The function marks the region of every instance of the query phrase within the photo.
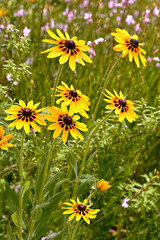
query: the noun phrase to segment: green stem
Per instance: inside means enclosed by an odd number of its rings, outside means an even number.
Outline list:
[[[93,197],[96,191],[94,189],[93,191],[88,197],[88,201]]]
[[[106,76],[107,72],[106,70],[104,77],[102,78],[105,79],[105,76],[106,78],[106,79],[104,83],[104,85],[101,92],[103,92],[105,89],[107,85],[108,81],[109,78],[112,72],[119,61],[121,57],[119,57],[113,65],[110,70],[107,76],[107,77]],[[101,94],[96,105],[95,109],[93,113],[92,118],[95,118],[96,115],[100,105],[103,98],[103,95]]]
[[[22,193],[23,189],[23,146],[24,144],[25,132],[23,128],[22,135],[21,147],[20,162],[19,168],[20,180],[20,185],[19,200],[19,240],[23,239],[22,238],[22,218],[23,210],[22,212],[23,208],[23,197]]]
[[[37,204],[40,204],[42,197],[44,189],[45,182],[46,180],[48,167],[51,154],[52,154],[52,151],[56,143],[56,140],[58,139],[54,139],[50,148],[50,150],[47,158],[45,167],[43,177],[42,183],[38,199]]]
[[[74,230],[72,235],[71,240],[72,240],[76,239],[74,237],[76,233],[79,222],[76,222]]]
[[[43,176],[41,187],[37,202],[36,206],[35,207],[41,203],[43,193],[44,189],[45,181],[46,183],[47,172],[49,164],[50,157],[52,153],[52,151],[56,143],[56,140],[58,139],[54,139],[50,148],[46,162],[44,171]],[[28,240],[32,240],[32,236],[34,228],[34,227],[36,220],[36,215],[35,213],[32,219],[31,218],[30,229],[28,237]],[[34,207],[34,209],[33,212],[35,209]]]
[[[55,102],[55,96],[57,85],[58,85],[62,70],[63,67],[64,66],[60,64],[58,70],[57,76],[56,77],[54,86],[51,98],[51,106],[53,106]]]
[[[74,192],[73,193],[73,197],[77,196],[76,195],[77,188],[79,183],[80,178],[82,174],[86,159],[88,153],[89,147],[92,137],[94,134],[102,124],[111,114],[114,110],[113,110],[107,114],[95,127],[92,131],[86,143],[86,146],[84,155],[81,166],[79,174],[77,180],[75,184]]]

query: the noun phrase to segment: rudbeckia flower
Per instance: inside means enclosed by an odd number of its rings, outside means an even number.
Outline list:
[[[96,183],[98,184],[96,184],[98,189],[101,191],[105,191],[111,187],[112,186],[108,184],[110,183],[108,182],[103,179],[101,179],[101,180]]]
[[[62,64],[66,63],[68,60],[69,58],[69,65],[72,71],[75,71],[76,65],[76,59],[80,64],[85,65],[84,60],[89,63],[92,63],[92,61],[89,56],[88,56],[83,52],[85,51],[89,51],[90,49],[90,47],[85,45],[85,41],[84,40],[80,40],[78,41],[76,36],[75,36],[72,38],[71,39],[68,33],[65,33],[65,37],[63,34],[58,28],[57,31],[58,36],[48,29],[47,30],[48,34],[55,40],[48,39],[44,39],[43,42],[54,44],[55,46],[40,53],[45,53],[50,52],[47,57],[49,58],[53,58],[61,56],[59,60],[59,63]]]
[[[118,114],[119,121],[121,122],[124,120],[125,116],[130,123],[131,123],[138,117],[136,113],[132,110],[135,108],[130,100],[125,100],[123,95],[121,91],[120,92],[118,96],[118,94],[114,89],[114,95],[109,91],[105,89],[108,95],[107,95],[103,93],[107,98],[108,99],[103,99],[107,102],[111,104],[106,106],[107,109],[115,109],[115,113]]]
[[[42,119],[44,119],[43,115],[38,114],[38,113],[43,111],[46,108],[43,108],[36,110],[40,103],[34,104],[33,106],[33,102],[32,100],[27,103],[27,105],[21,100],[19,100],[19,102],[20,106],[16,105],[12,105],[10,109],[5,110],[6,113],[13,114],[6,117],[5,120],[15,120],[7,127],[12,127],[16,125],[16,129],[18,130],[24,127],[25,132],[28,133],[30,132],[30,124],[36,131],[41,132],[40,128],[39,127],[36,123],[43,125],[46,125],[46,122]]]
[[[7,140],[12,138],[12,136],[14,135],[10,134],[4,136],[5,132],[3,129],[3,126],[0,126],[0,148],[4,150],[7,150],[9,146],[10,147],[13,147],[13,144],[12,143],[8,143]]]
[[[69,89],[68,85],[61,81],[62,85],[58,86],[57,89],[59,92],[60,93],[55,96],[62,97],[55,102],[58,104],[63,101],[65,101],[64,102],[66,106],[70,105],[70,109],[69,111],[72,116],[75,113],[79,113],[83,116],[87,118],[89,118],[88,114],[85,112],[90,110],[89,109],[88,106],[90,106],[89,99],[86,95],[82,94],[80,90],[74,90],[74,88],[72,84]]]
[[[87,127],[86,129],[86,124],[78,122],[77,121],[80,117],[77,115],[72,116],[72,114],[68,113],[68,111],[66,106],[63,102],[61,105],[61,110],[56,107],[47,107],[48,110],[51,115],[45,115],[45,118],[50,121],[54,123],[49,126],[48,129],[49,130],[55,130],[53,134],[53,138],[57,138],[61,133],[63,131],[62,135],[62,139],[63,143],[67,143],[65,142],[67,141],[69,132],[70,132],[73,138],[77,139],[77,137],[81,139],[82,140],[84,139],[80,132],[77,129],[77,128],[81,130],[82,131],[88,131]]]
[[[132,62],[134,58],[134,60],[138,68],[140,67],[139,57],[144,66],[146,67],[146,65],[147,59],[142,55],[147,53],[140,47],[144,44],[140,43],[139,44],[138,36],[136,35],[130,36],[128,32],[125,30],[124,29],[122,30],[118,28],[116,30],[116,33],[111,33],[111,35],[113,35],[115,39],[119,44],[112,48],[116,51],[122,51],[122,53],[121,57],[125,57],[128,53],[129,55],[129,61]]]
[[[86,199],[82,202],[80,202],[79,198],[77,198],[77,202],[74,200],[69,200],[73,203],[69,203],[65,202],[63,204],[70,206],[68,207],[62,207],[62,209],[69,209],[62,213],[65,214],[71,214],[70,218],[69,216],[69,221],[71,221],[76,215],[76,221],[80,221],[82,217],[87,224],[90,224],[90,219],[92,219],[96,218],[96,214],[100,211],[99,209],[95,209],[95,210],[89,208],[94,204],[92,203],[88,205],[87,204],[87,199]]]

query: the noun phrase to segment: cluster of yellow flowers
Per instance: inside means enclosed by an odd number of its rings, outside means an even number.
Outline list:
[[[4,119],[7,120],[14,120],[8,127],[16,126],[16,130],[23,128],[27,135],[30,131],[30,127],[34,128],[37,132],[41,131],[37,123],[41,125],[46,125],[45,119],[53,123],[48,126],[48,130],[54,130],[53,134],[53,138],[57,138],[62,132],[62,139],[63,143],[66,143],[68,138],[69,132],[75,140],[78,138],[82,140],[84,139],[82,135],[78,130],[84,131],[88,131],[86,124],[77,121],[80,119],[79,114],[86,118],[89,118],[88,113],[90,104],[89,99],[86,95],[82,94],[80,90],[75,90],[72,84],[70,87],[65,83],[61,82],[63,84],[56,88],[57,92],[58,92],[56,96],[60,98],[56,101],[57,105],[61,103],[61,109],[54,106],[38,109],[37,109],[40,103],[33,104],[32,100],[25,104],[24,100],[19,100],[19,105],[12,105],[10,109],[5,110],[5,112],[11,114]],[[48,29],[47,30],[48,34],[54,39],[44,39],[43,42],[54,44],[55,46],[42,52],[43,53],[49,53],[47,57],[50,58],[60,57],[59,62],[61,64],[65,64],[69,59],[69,66],[73,72],[75,71],[76,65],[76,61],[85,66],[85,62],[92,63],[92,59],[83,52],[90,50],[89,46],[85,45],[85,41],[81,40],[77,41],[77,37],[70,38],[68,33],[63,34],[58,28],[57,31],[58,36]],[[129,61],[131,62],[134,60],[138,68],[140,67],[139,58],[144,66],[146,66],[146,60],[144,56],[145,52],[140,46],[142,45],[138,40],[138,36],[136,35],[130,36],[126,30],[117,28],[115,33],[111,33],[119,44],[112,48],[116,51],[122,51],[122,58],[129,54]],[[125,100],[121,90],[119,94],[114,90],[114,94],[107,90],[105,90],[107,94],[103,93],[107,99],[103,99],[110,104],[105,107],[108,109],[115,109],[115,113],[118,114],[119,121],[122,122],[126,116],[126,118],[131,124],[137,117],[136,113],[133,111],[134,107],[131,101]],[[87,198],[81,203],[78,197],[76,201],[71,199],[71,203],[64,202],[70,207],[62,207],[67,210],[63,214],[71,214],[68,221],[70,221],[75,217],[78,222],[82,217],[89,225],[91,219],[95,218],[97,213],[101,210],[98,209],[94,210],[89,208],[92,204],[87,205]],[[0,128],[0,148],[6,151],[8,147],[13,147],[13,143],[8,143],[7,140],[11,138],[12,134],[4,136],[5,132],[2,125]],[[97,189],[104,191],[111,187],[108,182],[103,179],[97,183]],[[38,114],[47,109],[50,114]]]

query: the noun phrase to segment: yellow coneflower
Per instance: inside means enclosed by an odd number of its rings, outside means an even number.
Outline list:
[[[134,58],[134,60],[138,68],[140,67],[139,57],[144,66],[146,67],[146,65],[147,59],[142,55],[147,53],[140,47],[144,44],[138,42],[138,36],[136,35],[130,36],[128,32],[126,30],[117,28],[116,31],[116,33],[111,33],[115,38],[115,39],[119,44],[112,48],[116,51],[122,51],[122,53],[121,57],[125,57],[128,53],[129,55],[129,61],[132,62]]]
[[[20,106],[16,105],[12,105],[10,109],[5,110],[6,113],[13,114],[6,117],[5,120],[12,120],[16,119],[7,127],[12,127],[16,125],[16,129],[18,130],[24,127],[25,132],[28,133],[30,132],[30,124],[36,131],[41,132],[40,128],[39,127],[36,123],[43,125],[46,125],[46,122],[42,119],[44,119],[43,115],[37,114],[42,111],[46,109],[44,108],[43,108],[36,110],[40,103],[34,104],[33,106],[33,102],[32,100],[27,103],[27,105],[21,100],[19,100],[19,102]]]
[[[11,134],[5,135],[4,137],[5,131],[4,129],[3,131],[3,126],[0,126],[0,148],[3,150],[7,150],[9,146],[10,147],[13,147],[13,144],[12,143],[8,143],[7,140],[11,139],[13,135]]]
[[[48,29],[47,30],[48,34],[55,40],[48,39],[44,39],[43,42],[50,43],[58,46],[55,46],[40,53],[45,53],[50,52],[47,57],[49,58],[53,58],[61,56],[59,60],[59,63],[62,64],[66,63],[68,60],[69,58],[69,65],[72,71],[75,71],[76,65],[76,59],[80,64],[85,65],[84,60],[89,63],[92,63],[92,61],[89,56],[88,56],[83,52],[85,51],[89,51],[90,49],[90,47],[86,45],[84,40],[80,40],[78,41],[76,36],[75,36],[72,38],[71,39],[68,33],[65,33],[65,37],[63,34],[58,28],[57,31],[58,36],[56,36],[53,32]]]
[[[70,207],[62,207],[62,209],[69,209],[62,213],[65,214],[71,214],[70,218],[69,216],[69,221],[70,221],[75,217],[76,217],[76,221],[80,221],[82,217],[86,223],[87,221],[87,224],[90,224],[90,219],[92,219],[96,218],[96,214],[100,211],[99,209],[95,209],[95,210],[89,208],[94,204],[92,203],[88,205],[87,204],[87,199],[86,199],[82,202],[80,202],[79,198],[77,198],[77,202],[74,200],[69,200],[73,203],[69,203],[65,202],[62,204],[65,204],[69,206]]]
[[[86,124],[78,122],[77,121],[80,117],[77,115],[72,116],[68,111],[66,106],[63,102],[61,105],[61,109],[59,109],[56,107],[47,107],[48,110],[51,115],[45,115],[45,118],[50,121],[55,123],[52,123],[48,128],[48,130],[55,130],[53,134],[53,138],[57,138],[61,133],[63,131],[62,135],[62,139],[63,143],[67,143],[65,142],[67,141],[69,132],[70,132],[73,138],[77,139],[77,137],[82,140],[84,139],[80,132],[76,129],[80,129],[82,131],[88,131]]]
[[[98,181],[96,185],[99,190],[101,191],[105,191],[111,187],[112,186],[108,184],[110,183],[108,182],[103,179],[99,180],[101,181]]]
[[[107,97],[107,99],[103,99],[107,102],[111,104],[106,106],[107,109],[115,109],[115,113],[119,115],[119,121],[121,122],[124,120],[125,116],[130,123],[131,123],[138,117],[136,113],[132,110],[135,108],[130,100],[125,100],[123,95],[121,91],[120,92],[118,96],[118,94],[114,89],[114,95],[109,91],[105,89],[108,95],[107,96],[104,92],[103,94]]]
[[[90,106],[89,99],[86,95],[82,94],[80,90],[75,90],[72,84],[69,89],[68,85],[61,81],[62,85],[58,86],[57,89],[59,92],[60,93],[55,96],[62,97],[55,102],[58,104],[63,101],[65,101],[64,102],[66,106],[70,105],[70,111],[69,109],[70,114],[79,113],[83,116],[87,118],[89,118],[88,114],[85,112],[90,110],[88,106]]]

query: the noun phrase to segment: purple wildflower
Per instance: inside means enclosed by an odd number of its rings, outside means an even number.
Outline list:
[[[23,16],[25,12],[24,9],[20,9],[18,12],[14,13],[14,17],[19,17]]]
[[[135,21],[132,15],[127,15],[126,19],[125,20],[128,25],[133,24],[135,24]]]
[[[12,81],[13,80],[12,75],[13,74],[7,74],[6,78],[7,78],[8,81]]]
[[[128,208],[129,206],[127,202],[131,200],[129,198],[125,198],[123,201],[121,206],[124,208]]]
[[[31,31],[31,29],[28,29],[26,26],[23,30],[23,33],[24,37],[28,37]]]

